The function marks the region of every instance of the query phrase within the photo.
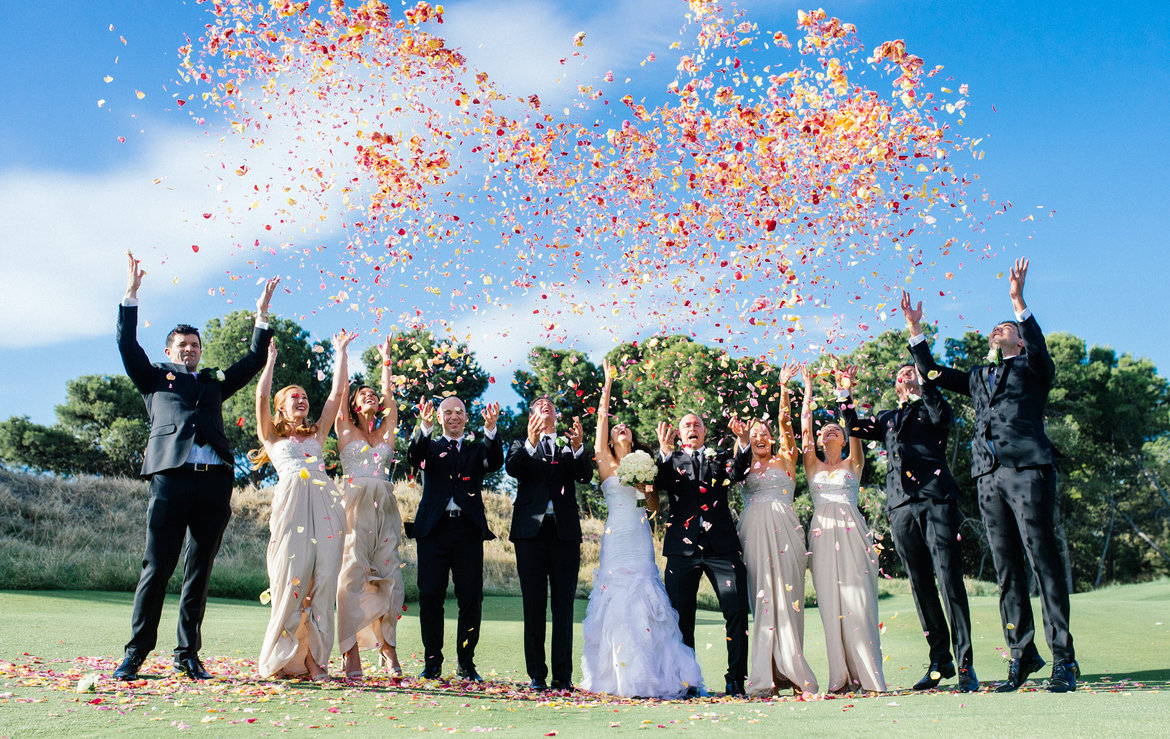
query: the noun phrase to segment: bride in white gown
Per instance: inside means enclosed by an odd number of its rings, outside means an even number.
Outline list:
[[[619,482],[616,472],[621,459],[634,448],[633,431],[622,423],[609,431],[608,412],[614,368],[606,361],[604,387],[598,410],[595,449],[602,490],[609,511],[601,544],[600,563],[595,573],[583,629],[582,686],[585,690],[622,696],[671,699],[702,693],[702,676],[693,650],[683,643],[676,612],[670,605],[656,566],[651,529],[642,509],[637,504],[637,490]]]

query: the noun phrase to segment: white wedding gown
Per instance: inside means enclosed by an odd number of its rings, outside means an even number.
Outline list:
[[[601,487],[609,511],[601,544],[599,568],[594,572],[593,585],[583,626],[582,686],[585,690],[622,696],[669,699],[683,697],[690,687],[702,691],[701,672],[692,649],[683,643],[676,611],[671,607],[656,566],[651,531],[643,509],[637,506],[636,491],[613,476],[603,481]]]

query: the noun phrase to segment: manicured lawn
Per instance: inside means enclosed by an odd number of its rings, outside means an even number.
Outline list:
[[[731,733],[795,732],[801,735],[918,735],[1033,736],[1040,734],[1110,736],[1170,734],[1170,582],[1165,581],[1074,595],[1073,631],[1084,680],[1074,695],[1052,695],[1042,691],[1043,678],[1015,694],[902,693],[922,675],[927,649],[909,596],[897,595],[881,599],[886,676],[893,692],[877,697],[852,696],[804,701],[791,698],[747,701],[718,697],[677,702],[628,701],[597,696],[542,696],[525,691],[519,598],[488,598],[477,663],[489,683],[481,690],[465,690],[466,684],[373,678],[359,684],[262,681],[255,674],[255,661],[269,610],[256,602],[211,600],[205,624],[203,656],[209,669],[220,678],[202,685],[172,677],[169,657],[175,621],[174,595],[169,599],[160,630],[160,649],[148,664],[149,679],[124,685],[109,679],[129,630],[130,595],[125,593],[0,591],[0,737],[108,733],[243,732],[269,734],[312,729],[363,736],[398,731],[492,731],[530,736],[556,732],[560,736],[666,729]],[[995,598],[981,596],[972,598],[977,673],[983,681],[1000,680],[1006,674]],[[721,620],[716,613],[700,612],[697,649],[709,690],[721,692],[725,658]],[[409,611],[400,622],[399,648],[411,675],[421,669],[418,619]],[[828,677],[817,610],[808,609],[806,645],[808,660],[819,678]],[[79,679],[100,672],[95,692],[76,693]],[[578,601],[578,624],[587,604]],[[449,637],[448,672],[454,649]],[[340,674],[338,658],[330,667]]]

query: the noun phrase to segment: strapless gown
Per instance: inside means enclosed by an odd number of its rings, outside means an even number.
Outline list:
[[[282,439],[272,446],[272,461],[280,478],[274,490],[270,523],[271,537],[267,552],[267,566],[270,585],[271,613],[260,655],[259,670],[264,678],[277,674],[302,674],[307,672],[304,662],[309,651],[321,665],[327,664],[333,647],[335,602],[345,534],[345,516],[337,488],[324,471],[321,445],[315,440]]]
[[[877,595],[878,561],[867,526],[857,507],[859,482],[847,469],[817,472],[810,483],[814,511],[809,530],[810,561],[820,614],[824,628],[830,670],[828,692],[867,690],[885,692],[886,686],[882,670]]]
[[[340,456],[344,477],[341,486],[347,526],[337,597],[337,630],[339,651],[343,654],[356,644],[362,649],[380,648],[382,644],[396,646],[396,624],[402,613],[404,590],[398,550],[402,534],[402,523],[398,505],[389,476],[388,466],[393,461],[393,450],[385,441],[371,447],[362,440],[348,443],[341,451]]]
[[[745,507],[739,518],[738,530],[751,591],[754,595],[749,674],[746,686],[749,695],[770,695],[779,689],[794,687],[802,692],[817,693],[818,683],[804,656],[804,610],[805,572],[808,565],[804,531],[793,509],[795,482],[783,469],[764,467],[751,472],[740,488]]]
[[[671,606],[656,566],[651,530],[642,508],[638,507],[634,488],[622,485],[615,475],[603,481],[601,487],[609,511],[601,543],[599,568],[594,572],[592,589],[583,626],[582,686],[585,690],[621,696],[670,699],[684,696],[691,687],[702,691],[701,672],[692,649],[683,643],[677,613]]]

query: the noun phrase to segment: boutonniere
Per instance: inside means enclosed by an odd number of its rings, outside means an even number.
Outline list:
[[[464,437],[463,437],[465,441],[470,442],[475,442],[475,437],[474,433],[469,431],[465,433]]]
[[[210,367],[199,370],[198,379],[205,382],[224,382],[226,378],[225,374],[221,369]]]
[[[704,451],[704,457],[708,459],[708,460],[713,459],[717,456],[717,452],[711,448],[706,448]]]
[[[568,439],[562,436],[558,436],[555,440],[555,444],[558,450],[563,450],[569,443]]]
[[[1004,360],[1003,352],[1001,347],[997,346],[990,350],[987,356],[987,360],[991,363],[998,366],[1003,364]]]
[[[913,403],[919,401],[922,397],[918,394],[913,392],[907,392],[907,403]]]

